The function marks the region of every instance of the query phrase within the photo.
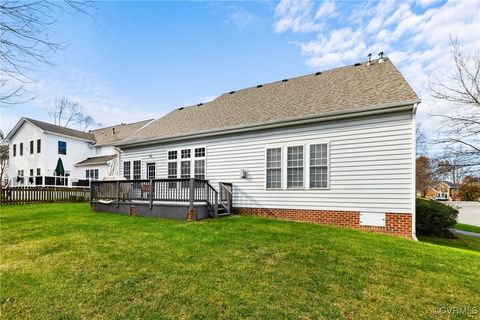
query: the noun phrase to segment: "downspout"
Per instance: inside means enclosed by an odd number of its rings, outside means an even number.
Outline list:
[[[123,151],[119,148],[115,146],[114,145],[114,150],[118,152],[117,157],[117,174],[119,178],[120,176],[120,156],[122,152],[123,154]]]
[[[416,112],[418,104],[419,103],[415,103],[412,112],[412,140],[413,138],[412,145],[412,186],[413,194],[412,203],[412,228],[411,226],[412,232],[412,240],[418,241],[416,234]]]

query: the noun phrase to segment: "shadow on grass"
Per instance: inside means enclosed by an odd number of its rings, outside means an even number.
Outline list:
[[[480,253],[480,238],[475,238],[467,236],[461,235],[457,235],[456,238],[449,239],[445,238],[434,237],[426,236],[418,236],[419,241],[433,244],[437,245],[461,249],[473,251]]]

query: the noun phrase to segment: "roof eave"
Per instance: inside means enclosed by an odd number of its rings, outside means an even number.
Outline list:
[[[285,120],[269,122],[251,125],[245,125],[216,130],[212,130],[155,139],[127,142],[118,144],[117,147],[131,147],[163,143],[198,138],[202,138],[226,134],[239,133],[256,130],[261,130],[305,124],[343,119],[353,118],[362,116],[371,115],[416,109],[416,105],[420,103],[421,99],[415,99],[398,102],[365,107],[354,110],[340,111],[330,112],[320,115],[305,117],[293,118]]]
[[[46,130],[42,130],[43,133],[65,137],[72,138],[70,139],[82,140],[82,141],[94,143],[96,141],[92,139],[86,139],[69,135],[59,133]]]
[[[112,160],[109,160],[105,162],[89,163],[86,164],[78,163],[74,165],[75,167],[86,166],[103,165],[108,165],[108,162]]]

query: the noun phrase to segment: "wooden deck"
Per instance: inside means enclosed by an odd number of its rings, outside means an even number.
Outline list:
[[[167,179],[133,180],[101,181],[95,181],[90,184],[92,210],[112,212],[134,215],[155,216],[182,219],[193,216],[197,219],[202,219],[210,217],[217,217],[230,214],[232,210],[233,185],[229,183],[219,183],[218,191],[206,180],[192,178],[188,179]]]

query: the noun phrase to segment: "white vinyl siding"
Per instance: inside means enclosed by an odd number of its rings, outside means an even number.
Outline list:
[[[157,171],[159,178],[167,177],[168,151],[190,148],[200,145],[206,146],[206,168],[207,178],[214,187],[218,189],[218,182],[232,182],[234,187],[233,206],[238,207],[253,207],[299,209],[313,209],[389,213],[413,213],[413,138],[413,121],[411,111],[345,120],[340,120],[309,125],[236,134],[157,145],[123,149],[122,160],[128,161],[141,158],[156,162],[158,166]],[[328,156],[327,165],[329,174],[327,188],[310,188],[310,174],[304,173],[304,187],[300,189],[287,189],[285,176],[281,190],[266,189],[266,150],[270,148],[296,146],[304,145],[304,170],[310,170],[310,151],[309,146],[328,142]],[[248,170],[248,178],[240,178],[240,170]],[[285,169],[287,160],[284,152],[281,158]]]

